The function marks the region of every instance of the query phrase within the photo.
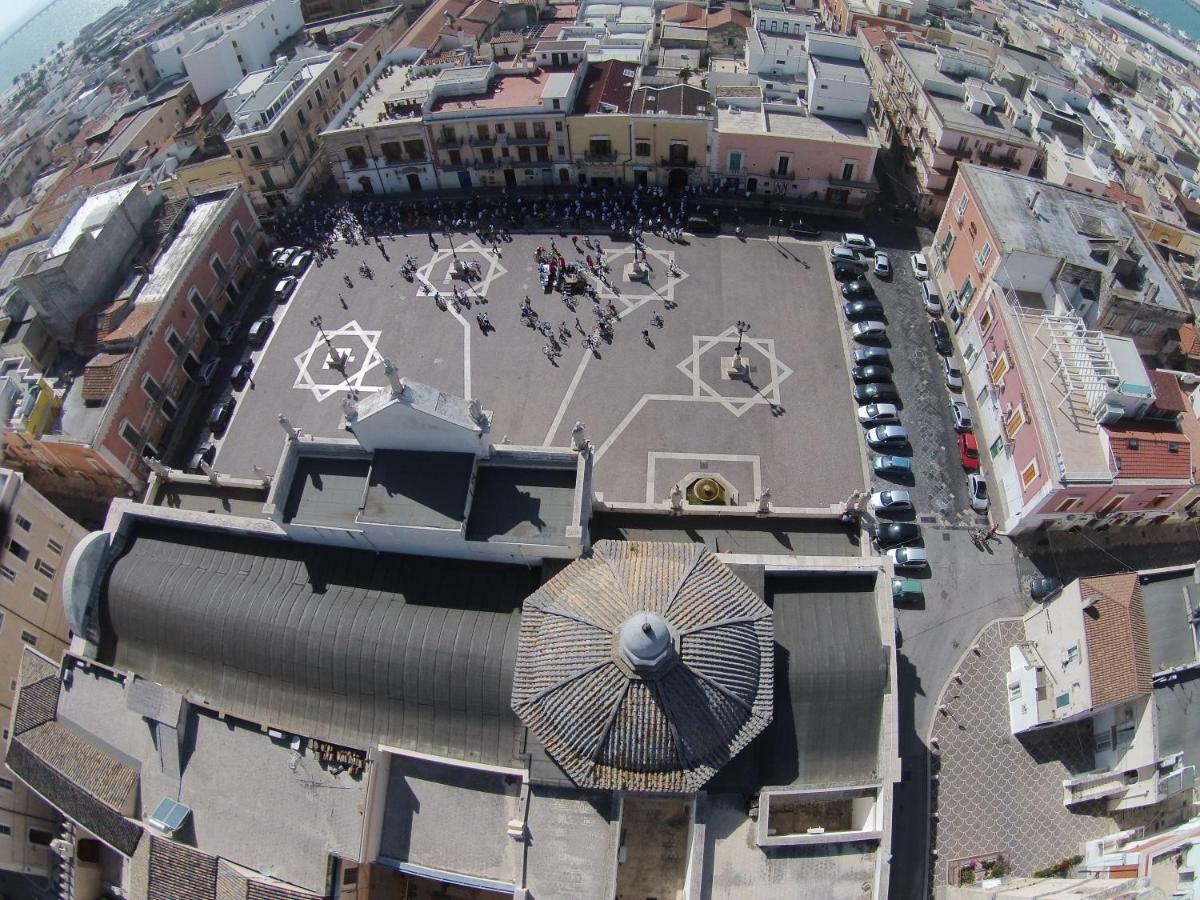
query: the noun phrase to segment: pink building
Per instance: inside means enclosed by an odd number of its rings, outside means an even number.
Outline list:
[[[751,105],[720,105],[717,111],[715,140],[711,167],[715,182],[754,194],[770,193],[800,199],[854,207],[863,206],[877,191],[873,173],[879,142],[872,125],[864,121],[820,118],[794,106],[758,102]]]
[[[1161,400],[1133,337],[1105,333],[1096,327],[1109,294],[1131,290],[1117,273],[1121,255],[1138,252],[1122,228],[1123,214],[1113,203],[1024,178],[974,166],[962,167],[934,241],[934,281],[941,284],[964,363],[965,397],[973,404],[980,454],[991,464],[993,517],[1008,532],[1079,525],[1162,521],[1193,485],[1192,442],[1179,428],[1175,394]],[[1145,294],[1162,272],[1148,255],[1135,264]]]

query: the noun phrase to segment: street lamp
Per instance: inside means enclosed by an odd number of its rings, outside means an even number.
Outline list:
[[[742,353],[743,335],[752,329],[750,323],[741,320],[737,320],[736,327],[738,336],[738,340],[735,351],[735,357],[740,357]]]

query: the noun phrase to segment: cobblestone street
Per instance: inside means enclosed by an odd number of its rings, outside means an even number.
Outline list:
[[[945,884],[951,862],[1001,851],[1011,863],[1013,874],[1028,876],[1036,870],[1082,851],[1082,843],[1122,828],[1105,812],[1102,803],[1094,806],[1082,805],[1069,812],[1062,803],[1062,780],[1092,767],[1090,726],[1062,726],[1020,742],[1009,733],[1005,684],[1009,647],[1024,637],[1021,621],[1007,618],[987,625],[978,637],[979,654],[968,651],[960,669],[964,682],[950,681],[939,702],[947,706],[948,714],[935,713],[930,736],[937,741],[940,754],[934,761],[933,806],[940,817],[931,823],[937,856],[933,865],[933,885]]]

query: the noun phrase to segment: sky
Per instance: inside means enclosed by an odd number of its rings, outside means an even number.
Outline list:
[[[50,0],[3,0],[0,4],[0,34],[8,33],[32,14],[47,4]]]

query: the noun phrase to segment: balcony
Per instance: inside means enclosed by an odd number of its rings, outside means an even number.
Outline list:
[[[512,160],[504,160],[494,159],[490,161],[478,160],[471,162],[471,168],[478,171],[484,171],[497,170],[512,165]]]
[[[1128,786],[1124,774],[1101,771],[1083,775],[1063,782],[1064,791],[1063,804],[1067,807],[1086,802],[1111,798],[1124,793]]]
[[[510,146],[540,146],[548,144],[549,139],[549,135],[537,135],[521,137],[512,135],[506,136],[506,143]]]
[[[463,143],[463,138],[456,136],[443,134],[438,136],[435,142],[435,146],[439,149],[448,149],[461,147]]]
[[[787,181],[795,181],[795,172],[790,170],[781,172],[776,170],[771,170],[769,173],[769,177],[776,180]]]
[[[877,192],[878,188],[877,183],[852,179],[828,178],[829,187],[848,189],[869,192]]]
[[[660,160],[661,167],[680,168],[685,168],[690,169],[696,167],[697,163],[695,159],[671,158],[665,158]]]
[[[469,164],[461,160],[457,162],[447,161],[438,161],[438,168],[447,171],[452,171],[465,170],[469,168]]]
[[[583,155],[583,162],[597,164],[611,164],[617,161],[618,154],[614,152],[585,152]]]
[[[470,147],[476,148],[489,147],[494,146],[498,136],[492,135],[493,136],[482,137],[476,136],[470,138],[468,142]]]

